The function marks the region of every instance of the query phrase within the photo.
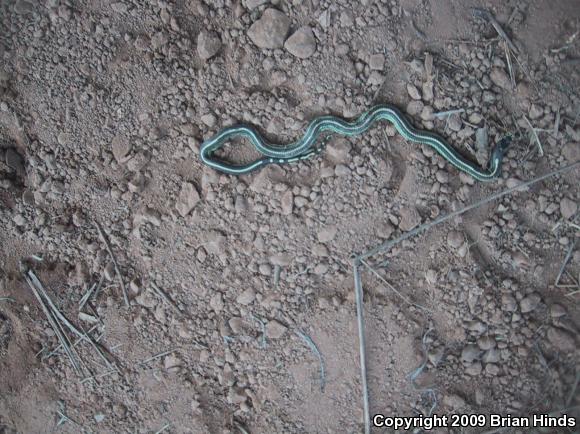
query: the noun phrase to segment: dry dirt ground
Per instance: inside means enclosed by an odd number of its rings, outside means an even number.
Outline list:
[[[3,0],[0,11],[0,433],[88,432],[196,433],[360,433],[363,429],[357,324],[350,257],[481,198],[580,159],[580,8],[577,0],[464,0],[151,0]],[[579,340],[580,170],[576,169],[477,209],[369,259],[373,271],[362,269],[371,413],[405,415],[495,412],[518,415],[561,411],[578,416]],[[223,127],[240,121],[258,126],[270,139],[286,143],[301,136],[308,121],[323,113],[352,118],[378,102],[399,105],[417,127],[438,132],[468,158],[485,166],[492,146],[506,133],[522,133],[507,153],[500,179],[484,185],[457,171],[431,149],[407,142],[384,122],[357,138],[332,137],[321,156],[293,165],[274,166],[242,177],[224,176],[201,165],[199,144]],[[253,151],[243,143],[230,146],[227,158],[249,160]],[[505,40],[490,21],[473,14],[473,7],[486,8],[508,35]],[[483,432],[483,427],[455,431]]]

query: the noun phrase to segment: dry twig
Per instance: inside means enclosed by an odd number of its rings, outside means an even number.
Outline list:
[[[366,351],[363,310],[363,292],[359,266],[360,268],[360,260],[353,258],[353,268],[356,306],[359,341],[359,350],[361,377],[363,401],[363,409],[365,429],[365,434],[370,434],[371,432],[369,399],[366,366]]]
[[[354,278],[355,297],[357,316],[357,320],[359,339],[359,349],[361,376],[364,419],[365,427],[365,434],[370,434],[371,430],[369,401],[366,362],[365,337],[363,311],[363,290],[360,272],[360,268],[364,263],[364,259],[374,255],[388,251],[395,245],[435,226],[462,214],[520,190],[549,178],[566,172],[580,165],[580,161],[576,162],[560,168],[489,196],[458,210],[442,216],[430,222],[424,224],[392,240],[387,241],[368,251],[357,256],[355,254],[352,261]]]
[[[543,147],[535,128],[532,125],[525,115],[523,117],[530,129],[532,136],[538,145],[539,151],[540,156],[544,156],[544,152]]]
[[[580,165],[580,160],[545,174],[499,192],[491,195],[487,197],[449,214],[440,217],[432,221],[419,226],[393,240],[389,240],[370,250],[357,256],[357,260],[365,259],[378,253],[384,252],[390,249],[395,245],[401,242],[429,229],[434,226],[442,223],[462,214],[503,197],[519,190],[523,190],[527,187],[549,178],[566,172]]]
[[[408,304],[416,307],[420,309],[429,312],[431,311],[429,309],[421,305],[415,303],[411,301],[406,297],[398,290],[384,278],[372,267],[363,259],[360,259],[361,263],[370,271],[382,282],[397,295],[404,301]]]
[[[181,312],[177,306],[171,298],[160,288],[153,282],[151,282],[151,286],[156,294],[161,298],[168,304],[179,314],[181,314]]]
[[[41,295],[40,290],[41,285],[38,279],[31,279],[32,276],[36,277],[30,269],[27,274],[24,274],[24,278],[44,312],[50,325],[74,368],[77,373],[81,373],[82,369],[78,355],[74,349],[68,337],[59,323],[53,312],[52,313],[47,304]]]
[[[487,10],[479,8],[473,8],[472,12],[474,16],[482,19],[490,23],[494,28],[500,37],[503,38],[510,48],[514,53],[518,53],[518,49],[512,41],[492,14]]]
[[[569,261],[571,257],[575,247],[577,243],[577,239],[575,239],[574,242],[570,246],[562,264],[558,274],[555,280],[554,286],[559,287],[560,287],[560,281],[565,269],[565,268]]]
[[[124,301],[126,306],[129,307],[129,302],[127,293],[125,285],[115,256],[113,252],[109,241],[106,235],[101,226],[98,222],[95,222],[95,225],[98,231],[100,236],[103,240],[110,257],[114,265],[116,274],[117,274],[122,289]]]
[[[319,361],[320,367],[320,384],[321,392],[324,392],[325,384],[325,367],[323,359],[321,354],[319,350],[316,345],[311,338],[300,330],[295,330],[295,334],[303,340],[311,350],[317,357]]]

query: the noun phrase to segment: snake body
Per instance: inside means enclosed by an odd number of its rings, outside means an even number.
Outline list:
[[[453,166],[480,181],[491,181],[499,175],[504,154],[511,141],[511,137],[507,136],[498,142],[491,154],[487,169],[482,169],[461,155],[441,137],[431,132],[416,129],[398,109],[389,105],[377,105],[368,110],[354,120],[349,121],[330,115],[318,117],[310,122],[303,137],[292,144],[285,146],[276,145],[268,142],[254,127],[247,125],[238,125],[225,128],[201,145],[200,154],[202,161],[208,166],[225,173],[235,175],[240,175],[248,173],[270,164],[278,164],[291,163],[309,158],[321,151],[314,146],[322,133],[335,133],[350,137],[359,135],[365,132],[377,121],[386,120],[392,123],[400,134],[407,140],[432,147],[436,151]],[[241,165],[233,165],[213,157],[214,152],[235,137],[245,138],[249,140],[262,157],[250,163]]]

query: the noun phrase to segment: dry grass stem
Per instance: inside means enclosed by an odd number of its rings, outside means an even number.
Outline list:
[[[123,295],[124,300],[126,307],[129,307],[129,302],[127,292],[121,272],[115,256],[113,252],[108,238],[98,222],[95,222],[95,225],[98,231],[100,236],[103,240],[110,257],[114,265],[115,271],[117,275],[122,289]]]

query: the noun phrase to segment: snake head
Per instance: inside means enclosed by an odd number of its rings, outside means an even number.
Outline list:
[[[502,138],[495,146],[492,152],[490,162],[490,169],[496,173],[498,177],[501,170],[501,166],[503,158],[505,154],[513,139],[511,135],[507,135]]]
[[[501,160],[506,152],[511,143],[513,139],[512,135],[509,135],[505,136],[496,144],[492,153],[493,158],[498,158]]]

